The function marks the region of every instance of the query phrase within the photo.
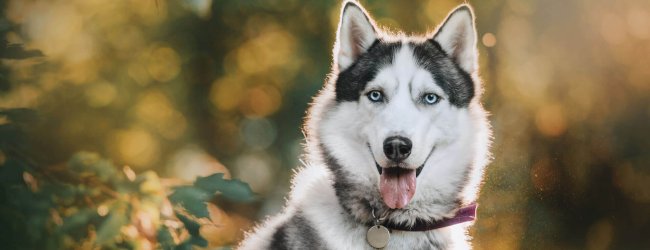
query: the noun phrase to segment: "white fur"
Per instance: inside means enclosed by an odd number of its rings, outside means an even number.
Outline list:
[[[456,58],[458,64],[468,72],[473,73],[478,69],[477,60],[476,32],[473,25],[474,22],[472,13],[468,6],[462,5],[451,12],[443,23],[439,28],[434,38],[446,52]]]
[[[371,19],[367,17],[365,10],[360,6],[350,3],[344,3],[344,10],[342,11],[337,33],[337,37],[334,49],[334,60],[341,72],[354,62],[359,55],[367,50],[377,38],[376,29]]]
[[[476,93],[468,107],[459,108],[448,102],[449,98],[427,71],[419,67],[415,62],[413,51],[406,43],[395,55],[393,63],[381,69],[373,80],[367,84],[364,94],[372,90],[382,90],[388,101],[382,104],[372,103],[363,96],[359,102],[335,102],[333,77],[313,101],[304,129],[307,135],[306,158],[307,164],[294,175],[291,196],[284,211],[255,229],[254,233],[248,234],[239,249],[267,249],[275,229],[289,218],[299,209],[324,243],[326,249],[372,249],[366,242],[367,226],[350,218],[339,202],[333,187],[334,177],[322,157],[320,145],[324,146],[346,171],[350,178],[369,190],[378,190],[379,175],[375,167],[375,160],[381,165],[387,161],[382,150],[383,140],[389,136],[398,135],[410,138],[414,147],[406,162],[407,167],[415,168],[424,163],[424,169],[418,177],[415,195],[404,211],[389,213],[389,219],[414,224],[416,216],[438,219],[452,216],[459,209],[437,204],[437,200],[460,199],[464,205],[475,201],[480,183],[483,167],[488,163],[488,152],[490,133],[487,116],[480,103],[480,82],[477,76],[475,44],[469,34],[475,36],[471,14],[465,15],[463,10],[453,12],[434,38],[447,50],[460,53],[459,65],[470,72],[476,85]],[[425,232],[393,231],[387,249],[412,249],[434,240],[452,249],[466,249],[470,247],[466,230],[469,223],[464,223]],[[345,68],[355,61],[350,49],[340,42],[353,33],[367,40],[369,32],[376,34],[371,19],[367,19],[362,8],[343,14],[339,28],[339,36],[334,52],[338,67]],[[426,106],[418,102],[423,93],[436,93],[443,99],[433,106]],[[353,22],[366,23],[372,30],[361,28],[355,33],[345,29]],[[458,183],[463,183],[469,171],[469,185],[458,188]],[[473,48],[460,48],[455,45],[473,43]],[[468,40],[460,43],[456,41],[458,33]],[[362,43],[361,48],[369,44]]]

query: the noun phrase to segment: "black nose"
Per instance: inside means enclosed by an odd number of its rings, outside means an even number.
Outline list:
[[[384,141],[383,148],[385,154],[387,158],[395,162],[399,162],[405,159],[410,155],[412,146],[412,142],[407,138],[398,136],[394,136],[388,138]]]

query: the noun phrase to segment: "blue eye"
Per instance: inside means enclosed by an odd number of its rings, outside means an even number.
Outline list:
[[[440,98],[438,95],[431,93],[427,93],[429,94],[425,94],[422,98],[423,102],[426,104],[432,105],[437,103],[438,101],[439,103]]]
[[[367,95],[368,99],[372,102],[383,102],[384,99],[383,94],[382,92],[377,90],[372,90],[374,91],[370,91]]]

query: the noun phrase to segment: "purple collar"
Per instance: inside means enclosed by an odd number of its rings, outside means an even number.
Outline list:
[[[472,203],[467,206],[460,208],[457,212],[454,217],[448,218],[443,219],[438,221],[432,221],[416,220],[415,225],[411,226],[407,226],[403,224],[395,224],[390,222],[384,223],[385,227],[392,230],[407,231],[427,231],[441,228],[465,222],[473,221],[476,217],[477,205],[476,203]]]

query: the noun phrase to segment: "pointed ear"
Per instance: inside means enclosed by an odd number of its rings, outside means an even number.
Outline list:
[[[477,37],[474,25],[474,17],[473,12],[470,6],[463,4],[458,7],[450,13],[442,25],[438,29],[433,38],[437,42],[441,45],[442,49],[464,70],[471,74],[476,71],[478,62],[477,63],[478,55],[476,41]]]
[[[348,67],[362,54],[366,52],[368,48],[372,45],[377,38],[376,28],[371,18],[367,15],[365,11],[359,4],[349,1],[344,3],[341,14],[336,40],[334,52],[334,58],[339,70],[342,71]]]

